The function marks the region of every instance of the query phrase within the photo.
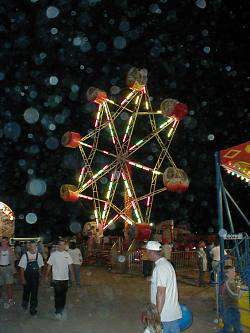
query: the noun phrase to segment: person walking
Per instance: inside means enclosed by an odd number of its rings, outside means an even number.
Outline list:
[[[149,241],[146,246],[149,258],[155,263],[155,267],[153,271],[151,282],[151,303],[155,305],[160,315],[163,328],[163,333],[179,333],[180,331],[179,321],[182,317],[182,312],[178,300],[178,291],[177,286],[176,275],[173,267],[162,255],[162,251],[161,244],[156,241]]]
[[[210,241],[206,247],[205,251],[207,256],[207,260],[209,275],[209,279],[210,285],[213,285],[214,283],[214,274],[212,266],[212,261],[211,250],[213,249],[214,245],[214,243]]]
[[[204,241],[200,241],[198,244],[198,247],[196,252],[197,258],[198,267],[199,271],[198,284],[200,287],[205,286],[206,286],[205,279],[205,273],[207,270],[207,258],[205,250],[205,243]]]
[[[80,249],[76,247],[76,241],[74,240],[69,242],[69,248],[68,252],[73,261],[73,267],[75,275],[76,283],[77,287],[80,287],[81,285],[81,267],[83,260],[82,255]],[[70,281],[71,279],[71,274],[70,276]]]
[[[218,239],[216,239],[215,242],[215,246],[211,249],[210,253],[212,258],[212,267],[214,271],[218,270],[219,263],[221,258],[220,257],[220,243]],[[227,253],[224,249],[224,256],[228,255],[227,254]]]
[[[224,326],[221,332],[226,333],[242,333],[243,329],[241,325],[241,318],[238,303],[239,300],[242,295],[241,290],[241,284],[239,279],[237,279],[235,268],[230,266],[225,266],[225,280],[222,285],[221,290],[222,291],[223,309],[222,315]]]
[[[30,315],[37,315],[38,295],[38,291],[40,276],[40,271],[44,264],[42,255],[38,251],[37,246],[35,242],[31,242],[29,249],[26,253],[22,255],[19,263],[20,271],[21,282],[23,285],[23,291],[22,306],[24,310],[27,310],[30,302]]]
[[[216,239],[215,241],[215,245],[211,250],[210,252],[212,260],[212,268],[214,275],[214,280],[216,284],[218,281],[218,274],[220,270],[220,259],[221,261],[220,252],[220,244],[219,239]],[[227,253],[224,249],[224,256],[227,256]]]
[[[13,274],[14,276],[14,254],[10,246],[9,245],[9,240],[7,237],[3,237],[1,242],[0,251],[0,296],[1,298],[2,287],[6,286],[7,290],[8,300],[9,305],[11,305],[14,303],[13,298],[13,290],[12,286],[14,281]]]
[[[56,251],[52,252],[47,264],[48,264],[46,273],[45,280],[48,281],[48,277],[52,269],[52,285],[54,288],[55,310],[55,318],[60,320],[63,318],[63,314],[66,302],[66,297],[68,288],[69,276],[69,270],[71,274],[72,281],[76,281],[75,280],[73,265],[73,261],[69,254],[65,249],[65,244],[64,240],[60,239],[57,243],[57,247]]]

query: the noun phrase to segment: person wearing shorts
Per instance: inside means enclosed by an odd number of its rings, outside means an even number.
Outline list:
[[[13,290],[12,286],[14,281],[13,277],[14,271],[14,255],[12,250],[9,245],[9,241],[7,237],[3,237],[0,248],[0,298],[1,296],[2,289],[5,285],[7,289],[8,303],[11,304],[13,303]]]

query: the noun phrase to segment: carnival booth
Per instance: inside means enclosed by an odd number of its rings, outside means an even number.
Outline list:
[[[217,191],[218,223],[220,242],[220,261],[215,271],[218,278],[217,281],[216,293],[218,321],[221,328],[225,327],[234,332],[250,332],[250,297],[249,293],[250,287],[250,265],[249,242],[249,237],[247,232],[236,234],[234,224],[229,204],[237,211],[241,219],[247,226],[245,230],[249,230],[250,222],[224,185],[221,170],[221,166],[229,174],[237,177],[232,181],[237,181],[250,182],[250,141],[215,153],[216,183]],[[227,304],[224,296],[227,291],[231,296],[236,298],[235,319],[230,321],[227,311]],[[231,244],[230,256],[234,261],[234,267],[231,268],[231,277],[229,277],[228,270],[225,266],[227,258],[224,254],[224,249],[225,241]],[[233,293],[229,286],[234,283],[235,288]]]
[[[9,206],[2,202],[0,202],[0,240],[2,237],[6,237],[10,238],[13,237],[15,228],[15,217],[13,212]]]

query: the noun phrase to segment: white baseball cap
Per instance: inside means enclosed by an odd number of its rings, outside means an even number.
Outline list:
[[[146,249],[152,251],[160,251],[161,249],[161,244],[159,242],[155,241],[148,241],[146,245]]]

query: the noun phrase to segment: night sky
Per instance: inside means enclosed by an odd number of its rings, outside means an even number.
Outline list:
[[[214,163],[214,151],[249,141],[250,117],[248,101],[250,88],[249,57],[248,53],[250,12],[246,1],[237,1],[233,7],[223,0],[136,1],[116,0],[111,1],[91,0],[60,0],[56,1],[36,0],[13,1],[2,0],[0,7],[1,20],[0,27],[1,42],[0,61],[1,110],[0,125],[1,148],[0,153],[0,200],[8,204],[16,212],[16,236],[43,235],[47,241],[59,234],[66,235],[69,231],[69,224],[75,221],[82,223],[90,220],[90,210],[82,203],[64,203],[59,196],[60,185],[74,182],[82,162],[79,152],[61,146],[60,141],[63,134],[69,130],[85,133],[93,127],[93,110],[97,107],[86,100],[86,91],[91,86],[96,86],[107,91],[110,96],[124,93],[126,72],[133,66],[149,69],[148,90],[158,104],[165,98],[175,98],[188,105],[189,114],[179,127],[170,150],[177,165],[186,171],[191,181],[190,188],[185,194],[167,193],[160,195],[156,202],[154,217],[155,223],[172,217],[179,223],[190,223],[191,229],[202,233],[210,231],[216,224],[216,201]],[[249,186],[235,177],[228,176],[223,172],[226,186],[246,213],[249,200]],[[247,230],[242,220],[234,214],[238,230]],[[39,195],[33,195],[38,183],[40,190]]]

